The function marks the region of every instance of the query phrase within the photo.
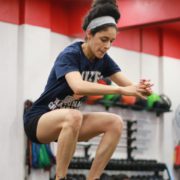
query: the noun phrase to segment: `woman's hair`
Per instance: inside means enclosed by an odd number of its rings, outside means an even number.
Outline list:
[[[120,17],[120,14],[116,0],[94,0],[92,4],[91,8],[87,15],[85,16],[82,28],[83,28],[84,31],[86,31],[88,26],[93,19],[105,16],[111,16],[115,21],[117,23]],[[93,29],[91,29],[91,33],[94,34],[99,31],[103,30],[108,27],[111,26],[117,27],[115,25],[115,24],[108,23],[100,26],[96,27]]]

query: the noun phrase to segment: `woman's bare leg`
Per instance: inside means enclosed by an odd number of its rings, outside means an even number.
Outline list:
[[[109,113],[101,112],[103,113],[88,113],[83,116],[83,121],[79,134],[79,141],[82,141],[87,140],[100,134],[103,133],[103,135],[100,143],[97,149],[94,161],[89,172],[88,179],[89,180],[94,180],[98,178],[99,178],[110,159],[119,141],[121,135],[123,124],[122,120],[119,116]]]
[[[74,152],[76,145],[77,140],[80,141],[85,141],[91,139],[91,138],[103,133],[104,134],[100,143],[97,150],[95,158],[89,173],[88,180],[93,180],[99,177],[107,164],[114,151],[116,146],[119,141],[119,139],[122,129],[122,121],[119,116],[113,114],[102,112],[104,113],[85,113],[82,117],[82,115],[78,110],[68,109],[59,109],[61,110],[56,110],[45,114],[40,118],[37,129],[37,137],[40,142],[44,143],[48,143],[58,139],[57,153],[56,160],[57,160],[56,165],[57,163],[56,172],[56,180],[60,180],[58,179],[66,176],[69,164]]]
[[[57,145],[56,166],[56,180],[58,180],[61,178],[65,177],[67,173],[68,167],[72,158],[78,137],[82,121],[82,115],[78,110],[68,109],[62,109],[58,110],[52,111],[43,115],[40,119],[38,123],[37,132],[37,137],[39,141],[43,143],[48,143],[57,140],[58,145]]]

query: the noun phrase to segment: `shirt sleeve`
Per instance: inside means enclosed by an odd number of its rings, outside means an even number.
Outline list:
[[[117,72],[120,72],[121,70],[121,69],[113,60],[110,56],[106,54],[105,57],[104,61],[104,65],[103,72],[102,72],[104,77],[108,77],[112,75]]]
[[[79,62],[76,54],[72,53],[66,53],[59,55],[56,61],[54,66],[55,72],[57,79],[58,79],[64,76],[68,73],[74,71],[79,71]]]

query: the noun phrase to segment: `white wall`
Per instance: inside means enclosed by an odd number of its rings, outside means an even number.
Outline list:
[[[54,61],[59,54],[65,47],[71,43],[72,39],[70,37],[63,35],[58,34],[56,33],[52,33],[51,31],[51,37],[50,52],[50,57],[52,62],[54,62]]]
[[[42,92],[46,83],[47,77],[51,67],[52,67],[52,63],[50,57],[50,47],[51,37],[50,30],[45,28],[41,28],[28,25],[24,25],[24,46],[22,50],[24,53],[23,61],[24,65],[24,98],[36,99]]]
[[[39,96],[43,91],[45,86],[51,69],[57,56],[70,42],[70,38],[66,36],[55,34],[57,33],[52,33],[49,29],[43,28],[27,25],[25,25],[24,28],[24,50],[23,48],[24,56],[24,99],[29,98],[33,100],[34,100],[39,97]]]
[[[0,106],[1,111],[0,114],[0,140],[1,142],[0,147],[1,151],[0,156],[1,161],[0,166],[0,171],[1,179],[7,180],[12,179],[24,180],[24,172],[24,143],[23,145],[24,136],[21,135],[23,134],[22,123],[23,123],[22,118],[23,117],[19,118],[19,114],[21,113],[19,102],[20,102],[19,93],[18,80],[19,80],[18,76],[19,72],[18,61],[18,53],[19,43],[18,39],[19,33],[18,27],[19,26],[0,22],[0,81],[1,85],[0,92],[0,97],[1,101]]]
[[[161,59],[159,57],[147,54],[142,53],[140,57],[141,65],[140,69],[141,77],[141,78],[145,78],[149,79],[153,82],[154,86],[153,87],[153,91],[159,93],[160,91],[160,85],[159,81],[160,79],[159,75],[160,77],[159,71],[161,67],[160,66],[160,61]]]

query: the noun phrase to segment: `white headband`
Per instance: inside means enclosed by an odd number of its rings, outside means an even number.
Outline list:
[[[87,28],[87,30],[90,30],[105,24],[112,24],[116,25],[115,19],[113,17],[109,16],[101,16],[103,17],[99,17],[92,20],[89,24]]]

